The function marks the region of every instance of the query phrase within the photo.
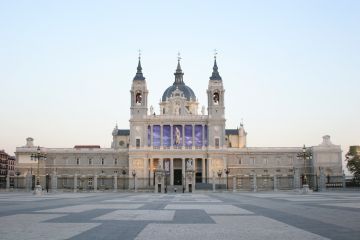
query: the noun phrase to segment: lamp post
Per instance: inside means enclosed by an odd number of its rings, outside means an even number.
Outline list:
[[[226,175],[226,190],[228,190],[228,176],[230,172],[230,170],[231,169],[228,168],[224,169],[224,171]]]
[[[218,170],[217,174],[219,178],[219,189],[220,187],[220,181],[222,174],[222,170]]]
[[[304,164],[304,181],[303,185],[306,185],[308,188],[307,178],[307,174],[306,161],[312,157],[312,153],[306,149],[305,145],[303,145],[302,152],[300,152],[296,155],[298,156],[296,157],[303,158]]]
[[[135,183],[136,171],[134,170],[132,171],[132,175],[134,178],[134,192],[135,190]]]
[[[124,167],[121,172],[123,176],[123,188],[125,191],[125,180],[126,170]]]
[[[31,156],[31,160],[37,161],[37,169],[36,184],[34,193],[37,195],[40,195],[42,192],[42,188],[40,184],[40,165],[40,160],[46,160],[46,154],[41,152],[40,147],[38,145],[36,153],[32,153]]]

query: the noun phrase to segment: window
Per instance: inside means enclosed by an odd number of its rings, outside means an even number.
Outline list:
[[[114,164],[115,165],[117,165],[117,159],[115,157]]]
[[[240,157],[238,160],[238,164],[242,164],[242,159]]]
[[[79,158],[76,159],[76,164],[79,165]]]
[[[89,159],[89,165],[93,164],[92,163],[92,159]]]
[[[125,144],[126,143],[122,140],[119,142],[119,146],[123,147]]]
[[[136,94],[136,98],[135,101],[136,99],[136,104],[140,105],[142,101],[142,96],[140,92]]]
[[[219,138],[215,138],[215,147],[218,148],[219,148],[220,143],[220,139]]]
[[[101,162],[101,164],[104,165],[104,159],[102,157]]]
[[[136,140],[136,147],[139,148],[140,146],[140,139],[138,137]]]
[[[93,178],[89,178],[88,181],[88,186],[92,186],[93,184]]]

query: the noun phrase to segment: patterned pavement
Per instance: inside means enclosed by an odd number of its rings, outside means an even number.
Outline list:
[[[183,194],[121,193],[60,193],[35,196],[30,193],[4,193],[0,194],[0,239],[131,239],[271,239],[359,239],[360,213],[360,192],[313,193],[306,195],[302,195],[292,192],[250,193],[205,193]]]

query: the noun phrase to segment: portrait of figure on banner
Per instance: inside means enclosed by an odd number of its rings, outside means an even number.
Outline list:
[[[178,127],[176,127],[175,130],[175,143],[176,145],[180,145],[180,131]]]

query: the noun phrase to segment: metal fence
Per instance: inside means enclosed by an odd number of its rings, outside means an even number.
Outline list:
[[[74,176],[63,176],[54,177],[50,176],[47,177],[43,176],[39,179],[44,190],[83,191],[94,191],[95,189],[99,191],[123,191],[133,190],[154,191],[154,186],[155,182],[154,178],[135,178],[131,176],[98,176],[95,181],[95,177],[83,176],[77,176],[76,181]],[[210,190],[222,191],[226,190],[245,191],[262,191],[285,190],[292,190],[301,187],[304,183],[304,177],[300,176],[298,180],[292,175],[279,175],[275,176],[265,175],[241,175],[233,176],[229,175],[228,177],[200,178],[196,178],[195,190]],[[345,180],[344,176],[321,176],[312,174],[308,174],[306,179],[310,189],[317,191],[330,190],[348,187],[351,188],[358,188],[360,191],[360,186],[359,182],[352,181],[351,179]],[[35,176],[12,176],[1,179],[0,189],[8,189],[33,190],[35,186]],[[183,185],[170,187],[170,176],[165,179],[165,184],[170,190],[176,188],[181,189]]]

